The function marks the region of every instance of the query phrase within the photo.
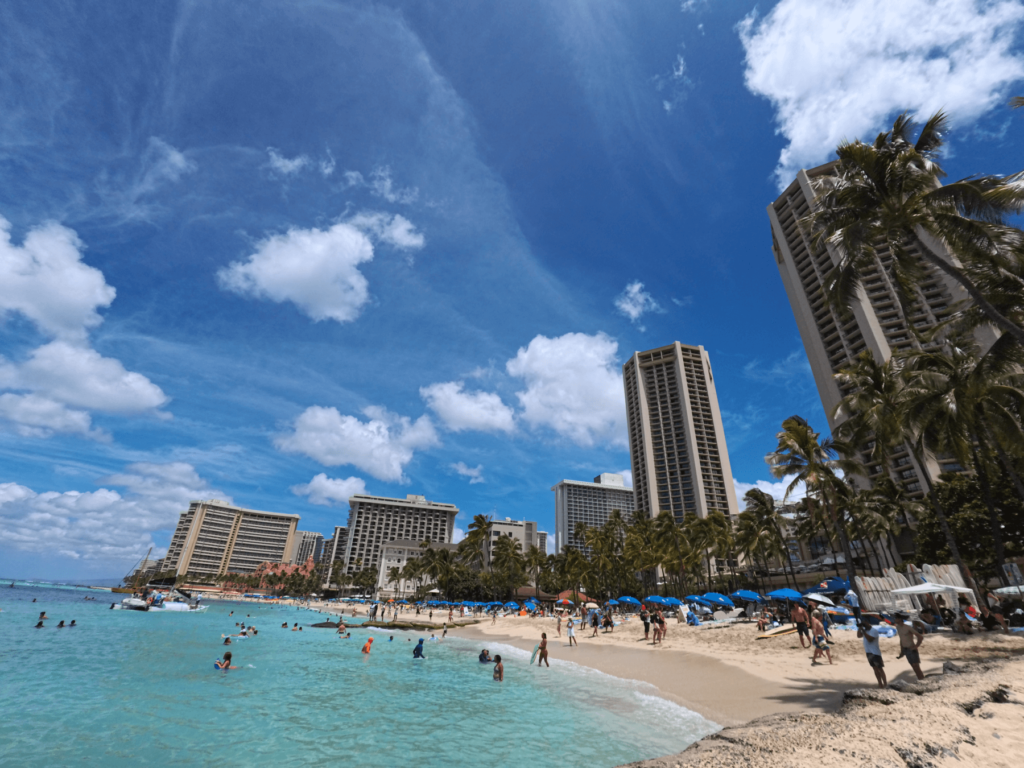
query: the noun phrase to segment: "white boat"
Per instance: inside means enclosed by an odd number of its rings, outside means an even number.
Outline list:
[[[174,589],[166,599],[159,593],[148,599],[143,599],[136,597],[123,598],[120,605],[114,604],[111,608],[119,610],[128,610],[150,612],[204,612],[209,606],[200,605],[200,599],[190,597]]]

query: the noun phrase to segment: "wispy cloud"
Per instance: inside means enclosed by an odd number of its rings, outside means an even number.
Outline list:
[[[311,159],[304,155],[299,155],[292,158],[288,158],[283,155],[274,148],[267,147],[268,159],[267,166],[273,171],[283,176],[291,176],[296,174],[311,164]]]
[[[486,482],[483,476],[483,466],[479,465],[475,467],[469,467],[464,462],[460,461],[450,465],[450,468],[455,471],[458,475],[469,479],[470,485]]]
[[[663,311],[660,305],[648,292],[644,291],[644,284],[638,280],[626,285],[624,292],[615,299],[614,304],[620,313],[638,326],[641,331],[646,329],[639,322],[643,315],[652,312],[659,313]]]

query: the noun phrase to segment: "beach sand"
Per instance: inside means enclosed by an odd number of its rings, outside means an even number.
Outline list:
[[[454,636],[488,642],[504,642],[529,651],[539,641],[541,632],[548,633],[551,659],[575,662],[615,676],[648,682],[658,688],[660,694],[724,726],[737,726],[752,719],[780,713],[824,713],[837,711],[847,690],[877,685],[855,631],[833,630],[832,665],[810,663],[811,650],[802,648],[795,634],[760,640],[754,623],[740,622],[694,628],[669,620],[667,641],[656,647],[643,640],[643,625],[636,619],[622,623],[609,633],[576,630],[579,647],[569,648],[563,621],[562,637],[557,637],[554,618],[504,617],[491,626],[490,619],[476,625],[449,631]],[[964,636],[928,635],[921,649],[922,668],[927,676],[941,675],[943,662],[988,659],[1024,653],[1024,637],[991,633]],[[905,660],[896,658],[900,648],[897,638],[880,639],[890,681],[915,682],[915,676]]]

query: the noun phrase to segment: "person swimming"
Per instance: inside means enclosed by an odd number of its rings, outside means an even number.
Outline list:
[[[39,620],[47,620],[50,618],[46,615],[45,611],[41,612],[40,611]]]
[[[368,655],[370,652],[371,648],[374,638],[370,637],[364,645],[361,652]]]
[[[63,620],[61,620],[57,626],[57,628],[65,628],[65,621]]]
[[[483,649],[479,655],[479,663],[491,663],[492,661],[488,649]]]
[[[72,627],[76,627],[77,625],[75,620],[71,620],[70,625],[69,623],[69,628]]]
[[[34,628],[44,628],[44,624],[42,620],[40,620]]]
[[[229,651],[224,653],[223,660],[219,660],[215,661],[216,668],[220,670],[233,670],[238,668],[231,665],[232,657],[232,653]]]
[[[231,645],[232,643],[231,638],[226,636],[224,639],[223,645]]]
[[[413,650],[413,658],[420,658],[425,659],[426,657],[424,654],[424,641],[421,637]]]

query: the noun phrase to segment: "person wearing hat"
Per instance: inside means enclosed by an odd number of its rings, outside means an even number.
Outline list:
[[[906,657],[918,680],[924,680],[924,675],[920,663],[919,648],[922,644],[924,635],[915,628],[909,621],[910,615],[903,611],[895,611],[893,617],[897,620],[896,627],[901,647],[900,657]]]

